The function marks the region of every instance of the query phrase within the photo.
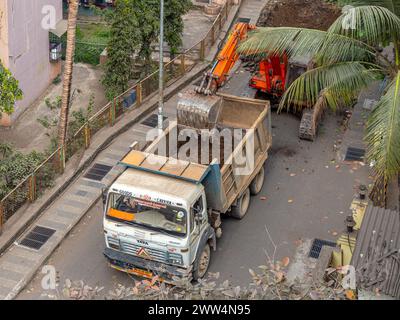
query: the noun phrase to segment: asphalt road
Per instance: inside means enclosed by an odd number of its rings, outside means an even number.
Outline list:
[[[251,206],[247,215],[242,221],[227,218],[223,220],[223,237],[217,242],[218,250],[212,254],[211,272],[220,272],[222,281],[227,279],[238,285],[247,285],[250,279],[248,269],[257,267],[266,263],[266,254],[273,256],[275,250],[275,259],[288,257],[292,260],[297,248],[304,240],[316,238],[332,240],[344,229],[344,222],[357,187],[360,183],[368,183],[368,174],[366,168],[361,167],[357,168],[336,162],[337,155],[333,148],[337,140],[342,138],[342,134],[338,129],[337,123],[341,118],[329,114],[325,119],[318,138],[314,143],[298,140],[297,135],[299,120],[290,114],[273,115],[273,146],[270,157],[265,164],[266,179],[261,195],[252,198]],[[58,275],[61,289],[67,278],[73,280],[81,280],[86,284],[92,286],[104,286],[106,290],[115,288],[117,284],[132,285],[132,277],[109,268],[102,254],[104,247],[102,224],[102,206],[99,201],[73,230],[45,264],[55,266]],[[41,286],[42,275],[39,271],[32,282],[21,292],[17,299],[56,299],[62,297],[60,290],[43,290]]]

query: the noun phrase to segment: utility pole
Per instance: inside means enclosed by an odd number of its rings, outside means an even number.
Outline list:
[[[164,72],[163,53],[164,31],[164,0],[161,0],[160,9],[160,26],[159,49],[159,96],[158,119],[158,128],[159,130],[163,130],[163,115],[164,93]]]

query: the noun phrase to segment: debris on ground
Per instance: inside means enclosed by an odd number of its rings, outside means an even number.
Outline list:
[[[99,286],[93,287],[86,285],[82,280],[80,281],[76,281],[72,282],[71,280],[67,279],[66,278],[63,290],[63,294],[64,298],[75,300],[89,300],[95,298],[93,297],[97,297],[104,288],[105,287],[97,287]]]
[[[309,28],[323,30],[327,30],[331,25],[341,14],[341,10],[333,4],[328,3],[323,0],[274,0],[267,3],[263,10],[257,23],[257,26],[264,27],[294,27]]]

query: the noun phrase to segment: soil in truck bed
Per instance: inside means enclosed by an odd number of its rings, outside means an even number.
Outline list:
[[[338,7],[323,0],[271,0],[264,8],[257,23],[257,26],[264,27],[295,27],[310,28],[322,30],[327,30],[330,26],[340,15],[341,11]]]

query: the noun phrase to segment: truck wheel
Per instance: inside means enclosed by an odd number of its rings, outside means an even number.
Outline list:
[[[243,219],[247,212],[249,207],[250,201],[250,190],[248,187],[243,194],[240,197],[237,202],[237,205],[232,207],[231,214],[231,216],[235,218],[240,220]]]
[[[264,167],[261,167],[260,171],[258,173],[251,183],[250,188],[251,195],[255,195],[259,194],[262,189],[264,182]]]
[[[193,280],[197,281],[198,279],[202,279],[205,275],[207,272],[210,263],[210,259],[211,255],[210,245],[207,243],[204,247],[202,252],[196,262],[194,267],[193,276]]]

